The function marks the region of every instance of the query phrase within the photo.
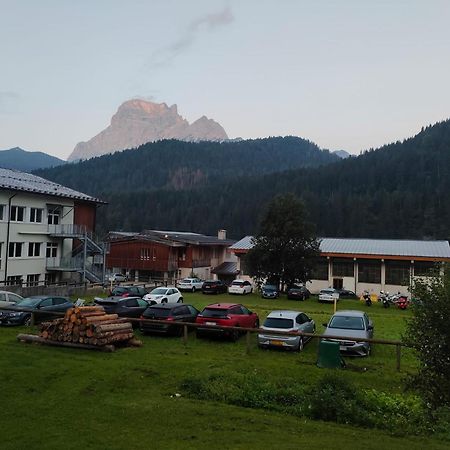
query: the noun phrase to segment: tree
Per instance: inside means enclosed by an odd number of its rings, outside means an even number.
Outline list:
[[[315,258],[319,255],[319,243],[314,234],[313,227],[305,218],[306,212],[303,203],[292,194],[285,194],[274,198],[269,204],[261,223],[259,231],[254,240],[254,246],[248,253],[246,257],[246,263],[249,274],[260,284],[265,280],[283,286],[299,282],[304,282],[310,279]]]
[[[436,274],[425,281],[417,281],[413,284],[412,293],[416,301],[413,308],[413,316],[408,322],[403,338],[405,342],[415,350],[419,361],[418,373],[410,378],[412,387],[420,392],[424,399],[430,407],[445,406],[450,406],[450,330],[449,326],[450,310],[450,267],[446,266],[444,274]]]

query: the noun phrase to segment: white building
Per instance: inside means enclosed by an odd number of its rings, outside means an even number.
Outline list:
[[[63,280],[80,278],[80,272],[88,279],[90,274],[88,264],[101,249],[93,242],[91,233],[95,229],[96,207],[104,202],[82,193],[33,175],[13,170],[0,168],[0,283],[4,285],[22,284],[26,286],[35,286],[45,283],[49,284]]]
[[[378,294],[381,290],[406,294],[413,278],[427,276],[436,265],[450,261],[450,247],[448,241],[391,240],[381,239],[359,239],[325,238],[320,241],[321,255],[316,267],[312,280],[308,283],[308,287],[312,293],[317,293],[322,289],[330,287],[352,290],[359,295],[365,290]],[[246,236],[229,248],[239,257],[238,268],[241,277],[248,277],[245,266],[245,254],[253,247],[252,236]]]

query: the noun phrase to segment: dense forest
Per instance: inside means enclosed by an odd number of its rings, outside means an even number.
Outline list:
[[[292,192],[302,198],[320,236],[398,238],[450,238],[450,120],[426,128],[410,139],[365,152],[358,156],[314,167],[286,170],[286,164],[268,169],[257,169],[259,161],[255,161],[253,172],[237,172],[234,177],[224,168],[228,176],[216,172],[196,188],[180,189],[159,184],[160,188],[149,189],[137,182],[132,189],[107,188],[116,180],[100,175],[100,183],[95,190],[84,165],[102,163],[104,157],[70,166],[72,170],[77,169],[77,183],[70,177],[61,177],[67,167],[40,172],[40,175],[94,195],[100,195],[111,204],[99,210],[99,225],[102,231],[117,229],[137,231],[146,228],[187,230],[214,234],[219,228],[227,229],[230,237],[239,238],[246,234],[254,233],[261,214],[269,200],[278,193]],[[128,162],[122,160],[115,170],[124,172],[133,180],[132,153],[125,152],[109,156],[127,155]],[[207,159],[211,165],[217,164],[216,155],[210,155]],[[291,156],[285,154],[287,166],[295,167],[290,161]],[[203,167],[204,161],[197,158],[195,167]],[[238,144],[244,149],[247,141],[243,141]],[[230,157],[226,166],[234,165]],[[191,149],[200,144],[188,144]],[[99,164],[98,173],[104,174]],[[170,160],[169,149],[165,158]]]
[[[42,168],[46,168],[53,167],[65,164],[65,161],[42,152],[37,152],[27,151],[17,147],[5,150],[0,150],[0,167],[9,169],[13,169],[28,172]]]
[[[206,141],[196,143],[173,140],[166,140],[145,144],[136,149],[122,151],[53,169],[35,171],[36,174],[81,191],[101,196],[107,195],[112,192],[134,192],[138,190],[168,189],[183,190],[204,185],[213,180],[222,180],[244,176],[248,177],[302,167],[315,167],[341,159],[327,150],[322,150],[312,142],[296,137],[275,137],[262,139],[218,142]]]

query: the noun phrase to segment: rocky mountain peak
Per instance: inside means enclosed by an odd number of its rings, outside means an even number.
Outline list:
[[[137,147],[145,143],[165,139],[175,139],[191,141],[212,140],[224,140],[228,138],[226,133],[222,126],[213,120],[203,116],[191,124],[178,113],[176,104],[169,107],[166,103],[156,103],[140,99],[132,99],[122,103],[112,118],[109,126],[87,142],[79,142],[67,160],[72,161],[82,159],[87,159],[120,150]]]

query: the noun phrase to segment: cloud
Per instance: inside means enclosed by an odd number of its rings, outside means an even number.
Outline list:
[[[211,32],[221,27],[231,24],[234,20],[234,16],[229,6],[226,6],[224,9],[216,13],[208,14],[197,18],[190,22],[181,37],[167,46],[157,50],[152,55],[149,65],[153,70],[169,65],[175,58],[189,49],[192,45],[199,34],[204,31]]]
[[[17,112],[17,106],[20,99],[20,95],[18,93],[10,91],[0,91],[0,114],[8,114]]]

